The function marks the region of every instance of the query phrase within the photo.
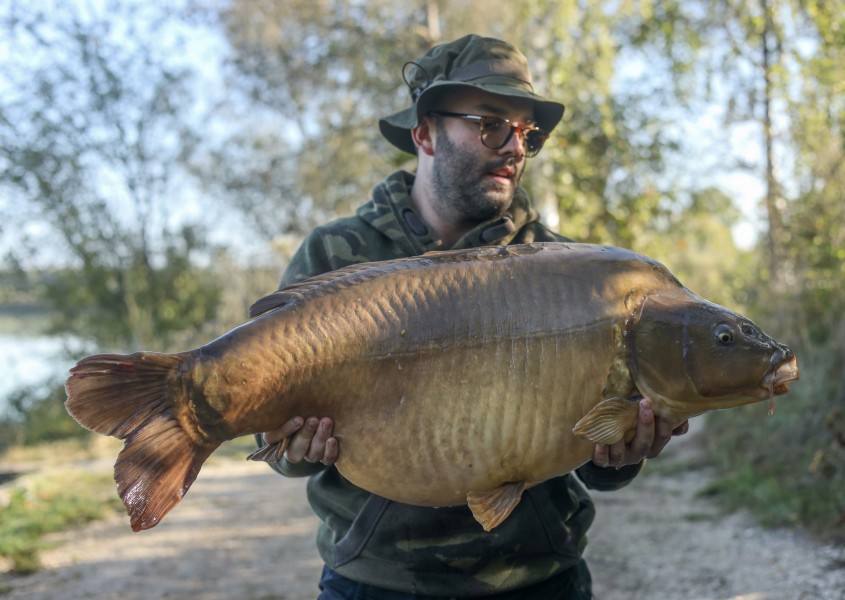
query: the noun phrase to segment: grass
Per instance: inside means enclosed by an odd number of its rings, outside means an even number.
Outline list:
[[[8,467],[15,467],[19,470],[29,471],[46,467],[72,466],[84,462],[102,459],[116,458],[123,445],[121,441],[114,438],[91,434],[86,436],[36,444],[10,447],[0,455],[0,469]]]
[[[109,473],[92,473],[77,469],[63,469],[31,476],[25,476],[12,483],[0,502],[0,556],[10,562],[12,571],[19,574],[28,574],[40,569],[40,552],[52,546],[47,540],[48,534],[66,530],[104,517],[123,508],[114,491],[114,484]]]
[[[98,435],[92,435],[83,439],[73,439],[22,447],[12,447],[0,457],[0,472],[25,473],[0,487],[0,563],[7,563],[14,573],[29,574],[40,569],[40,553],[52,547],[50,534],[69,530],[125,510],[115,491],[111,466],[123,445],[119,440]],[[245,436],[226,443],[211,457],[210,461],[243,459],[257,448],[252,436]]]
[[[37,571],[40,567],[40,553],[52,545],[48,540],[51,534],[71,529],[102,518],[122,510],[122,505],[116,494],[111,472],[111,461],[117,454],[122,444],[118,440],[92,435],[81,439],[72,439],[27,446],[18,446],[10,448],[0,456],[0,470],[21,475],[0,487],[0,562],[5,563],[14,573],[25,574]]]
[[[679,460],[677,459],[667,460],[663,454],[659,459],[648,461],[647,466],[642,472],[642,476],[646,476],[657,475],[670,477],[679,474],[697,470],[709,464],[706,457],[697,457],[690,459]]]
[[[704,436],[708,443],[708,457],[719,469],[719,475],[705,491],[729,508],[746,508],[763,524],[769,526],[801,527],[824,539],[835,541],[845,540],[845,417],[842,366],[844,362],[842,349],[830,348],[804,352],[800,380],[793,385],[790,394],[776,400],[775,414],[769,418],[763,405],[754,405],[708,415],[707,428],[713,434]]]

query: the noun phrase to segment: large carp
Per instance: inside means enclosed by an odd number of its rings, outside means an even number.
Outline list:
[[[336,466],[349,481],[378,495],[404,503],[427,506],[467,504],[488,531],[508,516],[527,486],[569,472],[591,458],[595,444],[630,439],[635,431],[639,397],[651,397],[655,414],[676,424],[707,411],[757,402],[787,392],[787,382],[799,378],[793,351],[762,333],[750,320],[692,294],[662,264],[624,249],[593,245],[548,243],[433,253],[411,258],[353,266],[293,285],[258,301],[251,310],[252,320],[199,349],[173,354],[96,355],[79,361],[67,381],[67,411],[85,427],[126,441],[113,473],[134,530],[152,528],[185,494],[207,457],[224,441],[242,435],[276,429],[293,416],[330,416],[341,448]]]

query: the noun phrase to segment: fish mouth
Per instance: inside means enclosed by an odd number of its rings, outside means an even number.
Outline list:
[[[786,357],[774,369],[769,371],[761,383],[761,385],[769,399],[769,415],[774,415],[774,397],[789,392],[788,383],[799,379],[799,374],[796,356],[786,348]]]
[[[788,384],[800,378],[796,358],[793,354],[789,359],[782,362],[772,371],[768,373],[761,383],[762,387],[769,391],[771,395],[781,395],[786,393],[790,390]]]

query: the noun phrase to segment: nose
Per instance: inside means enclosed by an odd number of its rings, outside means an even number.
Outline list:
[[[498,150],[501,154],[512,154],[521,159],[525,157],[527,152],[527,147],[525,137],[525,133],[521,128],[512,126],[507,142]]]
[[[774,353],[771,360],[772,364],[774,365],[789,361],[795,357],[794,352],[786,345],[775,342],[778,351]]]

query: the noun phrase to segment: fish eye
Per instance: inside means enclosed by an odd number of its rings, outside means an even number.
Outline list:
[[[733,331],[728,327],[723,325],[718,327],[715,333],[716,340],[720,343],[724,345],[728,345],[732,344],[734,340],[734,336]]]

